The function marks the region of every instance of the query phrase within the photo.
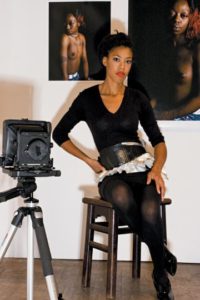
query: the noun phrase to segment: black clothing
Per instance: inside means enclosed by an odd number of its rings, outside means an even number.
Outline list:
[[[53,132],[53,139],[60,145],[64,142],[69,139],[68,135],[71,129],[80,121],[85,121],[88,125],[92,133],[96,146],[99,151],[107,147],[127,141],[139,142],[137,131],[140,122],[148,137],[153,146],[165,141],[159,129],[156,121],[148,98],[139,90],[126,87],[123,100],[118,110],[114,113],[109,112],[103,103],[100,93],[97,85],[82,91],[75,100],[69,110],[63,117]],[[105,177],[99,185],[99,191],[101,196],[106,200],[112,202],[119,216],[135,231],[139,233],[143,240],[149,247],[154,265],[154,272],[159,275],[164,273],[164,247],[162,225],[160,214],[160,195],[157,193],[154,182],[148,185],[146,184],[147,176],[147,172],[133,173],[128,173],[123,173]]]
[[[61,145],[65,141],[69,139],[68,135],[71,129],[80,121],[85,121],[88,125],[92,133],[98,151],[100,151],[104,148],[123,142],[132,141],[139,142],[137,133],[139,120],[141,124],[150,140],[151,144],[154,146],[159,143],[165,141],[157,125],[151,106],[147,97],[138,90],[126,87],[124,97],[122,103],[116,113],[110,113],[104,105],[100,95],[98,85],[96,85],[83,91],[79,95],[75,100],[67,113],[63,117],[53,132],[53,137],[57,144]]]
[[[154,181],[148,185],[146,184],[147,176],[147,172],[129,173],[122,172],[121,174],[114,174],[114,175],[105,177],[103,181],[99,185],[99,191],[102,198],[112,203],[120,218],[124,223],[129,225],[133,232],[137,232],[145,243],[148,245],[154,265],[154,271],[158,276],[163,275],[164,265],[164,251],[163,230],[162,221],[160,215],[160,196],[156,190]]]

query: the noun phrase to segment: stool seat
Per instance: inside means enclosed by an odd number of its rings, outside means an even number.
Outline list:
[[[117,263],[117,256],[118,234],[124,234],[131,233],[133,236],[133,250],[132,273],[132,277],[140,278],[141,262],[141,242],[140,237],[136,234],[132,232],[128,225],[123,223],[115,211],[113,205],[109,202],[104,200],[99,197],[84,197],[82,200],[83,203],[87,205],[87,219],[86,226],[85,245],[85,249],[83,263],[83,268],[82,283],[83,287],[89,287],[90,285],[92,262],[93,247],[94,248],[104,252],[108,253],[107,268],[107,274],[106,295],[108,299],[114,299],[116,294],[116,285]],[[166,218],[166,213],[165,209],[166,205],[170,205],[172,202],[170,198],[165,198],[161,203],[161,213],[163,224],[164,241],[167,245]],[[94,241],[94,235],[95,231],[104,233],[108,235],[108,245]],[[106,221],[99,221],[96,219],[100,216],[106,217]]]

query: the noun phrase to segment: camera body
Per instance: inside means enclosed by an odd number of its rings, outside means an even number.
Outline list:
[[[3,122],[3,138],[2,155],[1,159],[0,164],[3,168],[3,171],[9,173],[21,176],[52,176],[53,167],[53,159],[50,158],[50,152],[52,145],[50,138],[51,138],[51,123],[44,121],[37,121],[25,119],[19,120],[10,119]]]

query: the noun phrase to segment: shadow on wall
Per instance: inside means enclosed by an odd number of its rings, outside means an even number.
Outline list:
[[[33,96],[33,86],[25,83],[22,83],[6,81],[0,81],[0,101],[1,105],[0,116],[0,130],[2,133],[2,125],[4,120],[9,119],[13,119],[32,118]]]
[[[3,125],[3,121],[7,119],[18,119],[27,118],[32,119],[33,95],[33,86],[25,83],[6,81],[1,80],[0,83],[0,103],[1,107],[0,112],[0,156],[2,153],[2,141]],[[0,174],[1,184],[1,189],[7,188],[12,182],[7,175]]]
[[[2,145],[3,125],[3,121],[7,119],[13,119],[32,118],[33,96],[33,89],[32,85],[23,82],[19,82],[7,81],[0,80],[0,103],[1,107],[0,112],[0,156],[2,153]],[[0,209],[1,229],[0,236],[0,240],[2,240],[5,233],[9,224],[12,219],[14,210],[18,209],[18,205],[22,205],[22,199],[18,197],[17,201],[10,201],[5,205],[1,204]],[[21,236],[12,243],[12,247],[8,250],[6,255],[13,257],[14,256],[21,256],[20,252],[21,253],[25,253],[25,249],[22,242],[23,234],[25,233],[23,229],[19,235]],[[0,192],[5,191],[16,186],[16,183],[13,178],[4,173],[0,167],[0,183],[1,181]]]

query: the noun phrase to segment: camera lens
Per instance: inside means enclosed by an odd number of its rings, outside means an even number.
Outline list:
[[[49,152],[49,150],[48,146],[43,140],[39,139],[35,139],[31,141],[30,142],[26,150],[25,149],[26,154],[30,156],[30,158],[36,161],[40,161],[44,159]]]

